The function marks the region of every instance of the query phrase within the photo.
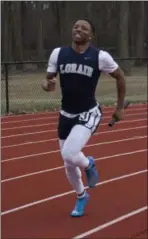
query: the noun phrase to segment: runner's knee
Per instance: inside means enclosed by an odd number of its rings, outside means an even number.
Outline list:
[[[69,164],[73,164],[73,159],[76,155],[76,154],[72,148],[64,147],[63,147],[61,151],[62,159],[63,157],[64,162]]]

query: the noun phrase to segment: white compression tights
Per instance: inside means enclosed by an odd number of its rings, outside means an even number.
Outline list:
[[[81,172],[80,168],[85,168],[88,166],[89,162],[88,158],[81,152],[82,148],[86,145],[91,136],[91,131],[87,128],[81,125],[77,125],[75,126],[74,126],[71,132],[66,140],[59,140],[59,141],[61,152],[62,157],[64,161],[65,169],[67,177],[74,190],[75,190],[77,194],[81,194],[84,190],[84,186],[82,180]]]

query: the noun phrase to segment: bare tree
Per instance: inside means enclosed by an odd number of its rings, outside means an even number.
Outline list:
[[[37,1],[36,4],[37,11],[36,12],[36,19],[38,23],[37,34],[37,53],[38,59],[42,60],[43,58],[44,60],[44,53],[43,38],[43,3],[41,1]]]
[[[59,36],[60,44],[64,45],[62,44],[64,44],[65,34],[64,29],[65,31],[64,27],[65,29],[65,8],[67,3],[62,1],[54,1],[56,2],[51,2],[52,9],[55,16],[56,21],[56,25],[55,27],[57,31]]]
[[[2,59],[8,60],[12,59],[16,60],[35,59],[43,59],[53,47],[61,45],[69,44],[71,37],[71,27],[75,20],[86,17],[90,18],[94,23],[96,30],[96,37],[93,43],[97,46],[110,50],[113,55],[126,58],[135,55],[133,56],[141,57],[146,54],[146,47],[144,50],[144,46],[148,45],[147,38],[146,24],[148,12],[147,2],[122,2],[124,1],[116,2],[85,2],[48,1],[2,1]],[[129,61],[121,62],[121,63],[126,73],[130,73],[130,66]]]
[[[15,60],[23,60],[23,48],[22,31],[22,25],[21,8],[21,2],[19,1],[15,1],[13,2],[12,3],[12,16],[13,32],[13,41],[14,39],[13,43],[14,43],[12,50],[13,48],[13,56]]]
[[[13,3],[5,1],[7,2],[2,2],[2,18],[3,32],[4,34],[2,38],[2,44],[3,60],[7,61],[12,60],[12,26],[11,15],[12,17],[11,10],[11,4]]]
[[[136,43],[136,56],[140,58],[144,56],[144,38],[145,22],[145,14],[144,5],[144,1],[139,1],[141,2],[136,2],[136,3],[138,6],[138,10],[137,19],[138,17],[137,26]],[[137,60],[136,63],[136,65],[141,65],[142,63],[142,61],[141,60]]]
[[[129,56],[129,33],[128,29],[129,25],[129,2],[124,1],[123,3],[122,0],[119,4],[118,27],[118,56],[122,58],[128,58]],[[122,61],[121,64],[122,68],[126,74],[130,74],[130,66],[129,61],[125,60],[126,61]]]

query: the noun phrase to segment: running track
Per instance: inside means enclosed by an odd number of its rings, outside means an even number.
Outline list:
[[[81,218],[71,218],[69,214],[73,207],[75,202],[75,195],[65,176],[63,165],[59,150],[56,127],[57,125],[58,113],[54,112],[2,117],[1,122],[2,127],[1,140],[2,162],[1,160],[2,174],[1,187],[2,193],[1,220],[2,238],[29,238],[33,239],[38,238],[99,238],[103,239],[132,238],[148,238],[147,223],[147,126],[147,104],[131,105],[126,111],[125,119],[110,129],[107,125],[113,111],[112,107],[104,108],[104,117],[100,127],[84,149],[85,154],[95,156],[97,168],[100,172],[100,181],[96,188],[89,190],[91,198],[86,210],[85,216]],[[83,173],[84,182],[86,186],[85,177]]]

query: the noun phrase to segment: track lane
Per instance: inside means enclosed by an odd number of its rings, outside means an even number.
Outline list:
[[[64,165],[62,165],[55,167],[51,168],[47,168],[43,170],[34,171],[33,173],[33,171],[29,173],[23,174],[5,178],[1,180],[1,183],[3,183],[16,180],[25,178],[33,176],[39,174],[41,174],[53,171],[62,169],[63,167],[64,169]],[[97,156],[95,159],[96,161],[105,160],[107,159],[120,157],[124,156],[133,155],[141,153],[146,152],[148,151],[148,149],[140,149],[142,150],[133,151],[117,154],[115,154],[107,156],[97,158]]]
[[[63,167],[61,170],[57,170],[49,172],[42,174],[35,175],[31,177],[25,178],[18,180],[7,182],[2,185],[2,210],[8,210],[11,208],[37,200],[58,194],[62,193],[63,191],[67,191],[71,190],[71,186],[69,184],[65,175]],[[124,174],[128,174],[135,171],[139,171],[145,169],[147,166],[147,152],[143,152],[138,154],[118,157],[119,158],[112,158],[95,162],[100,172],[100,181],[104,181],[111,178],[117,177]],[[4,198],[10,198],[12,199],[8,201]],[[86,185],[85,178],[83,173],[83,178]],[[56,183],[54,184],[55,179],[56,179]],[[11,194],[13,190],[13,195]]]
[[[2,138],[1,140],[2,148],[9,148],[14,146],[15,147],[20,146],[26,144],[38,143],[38,142],[51,140],[58,139],[57,131],[56,129],[50,130],[46,129],[44,132],[40,131],[40,132],[31,133],[31,134],[26,133],[26,135],[17,135],[17,137],[6,138]],[[144,119],[128,121],[122,121],[114,126],[113,128],[109,128],[106,123],[104,125],[103,122],[97,130],[96,133],[112,131],[119,130],[123,130],[129,127],[131,128],[134,127],[147,126],[147,120],[146,118]],[[33,137],[31,141],[30,138],[30,137]]]
[[[41,204],[36,207],[26,209],[22,211],[3,216],[2,219],[2,225],[5,230],[3,232],[7,235],[13,236],[16,238],[20,238],[20,236],[24,237],[24,235],[29,235],[32,239],[32,235],[34,238],[49,237],[55,237],[58,233],[58,239],[63,234],[65,239],[67,234],[69,235],[76,236],[76,232],[72,229],[75,227],[74,222],[71,218],[67,217],[66,221],[61,226],[61,220],[63,223],[63,218],[66,218],[65,215],[68,215],[69,211],[73,208],[70,206],[74,204],[70,200],[75,200],[74,195],[68,195],[68,196],[58,199],[42,204]],[[3,163],[2,166],[10,166],[10,167],[7,171],[6,168],[7,167],[3,168],[4,172],[6,169],[8,174],[12,172],[12,171],[16,173],[15,169],[19,166],[18,171],[22,172],[25,166],[25,171],[28,164],[28,171],[30,164],[33,172],[35,168],[37,162],[37,168],[44,167],[45,165],[45,169],[48,164],[50,168],[53,161],[53,167],[55,164],[59,165],[62,161],[59,153],[51,155],[40,155],[28,158],[20,159]],[[147,148],[147,138],[143,139],[132,141],[131,147],[127,146],[128,141],[126,142],[121,142],[124,144],[116,144],[116,150],[107,145],[107,150],[109,147],[110,151],[108,152],[114,152],[112,151],[118,152],[120,146],[120,151],[124,152],[128,150],[131,151],[134,149],[136,150],[142,148],[146,146]],[[78,220],[76,224],[76,229],[78,233],[83,233],[78,231],[79,227],[82,229],[88,228],[88,226],[84,227],[88,223],[88,218],[86,218],[88,214],[82,219],[82,221]],[[130,194],[132,190],[130,188],[134,189],[134,182],[136,183],[136,187],[139,182],[137,184],[137,177],[146,177],[143,175],[138,175],[132,184],[133,186],[129,183],[126,184],[130,193],[127,193],[126,200],[131,199]],[[97,203],[93,204],[94,215],[96,215],[97,208],[98,210],[98,201],[101,197],[100,196],[100,188],[98,195],[98,190],[94,193],[97,200]],[[144,162],[146,156],[144,151],[143,153],[140,153],[140,157],[135,157],[136,161],[139,161],[141,164],[143,159]],[[104,193],[104,199],[102,194],[102,202],[104,203],[100,208],[102,209],[108,207],[108,201],[104,200],[106,195]],[[99,146],[100,151],[98,151],[95,146],[97,156],[101,152],[104,157],[104,152],[109,151],[102,148],[103,144]],[[113,127],[113,131],[116,128],[121,127],[125,128],[126,122],[120,122]],[[134,198],[129,202],[128,201],[129,211],[131,210],[130,203],[131,202],[131,207],[138,205],[134,203]],[[121,200],[120,209],[126,210],[122,203],[123,199],[125,199],[125,195],[122,191],[123,194]],[[140,200],[145,200],[145,195],[140,192],[139,187],[137,187],[137,192],[141,193],[141,194],[144,198]],[[101,219],[108,220],[108,215],[107,217],[102,213]],[[117,195],[118,189],[113,192],[114,196],[116,196],[115,201],[119,195]],[[105,192],[113,188],[109,183],[105,185],[111,188],[105,190]],[[98,223],[98,219],[93,218],[93,227],[96,222]],[[91,221],[92,212],[92,208],[88,213],[90,213],[89,218]],[[55,138],[56,132],[54,131],[52,136],[50,131],[50,136]],[[129,154],[128,156],[121,156],[124,160],[129,158]],[[106,170],[107,169],[106,173],[108,177],[108,164],[107,162]],[[118,161],[114,168],[118,169]],[[14,163],[18,162],[23,164],[18,165],[18,164],[14,165]],[[109,194],[108,197],[112,200],[112,190],[111,192],[111,198]],[[83,150],[89,153],[89,148]],[[18,227],[15,231],[16,225],[16,221],[18,223]],[[116,208],[114,207],[113,213],[116,213]],[[140,230],[141,228],[135,227],[136,230]],[[135,197],[138,201],[138,193]],[[111,164],[109,169],[113,170]],[[140,121],[136,123],[140,126]],[[12,143],[14,142],[14,138],[12,138]],[[101,161],[97,163],[100,166]],[[132,165],[132,171],[133,169],[134,161]],[[42,174],[41,178],[46,176]],[[144,182],[141,183],[142,187],[145,182]],[[100,209],[97,214],[100,215]],[[93,154],[95,153],[93,146]],[[32,228],[29,227],[31,223]],[[44,165],[45,161],[48,162]],[[140,167],[143,166],[139,163]],[[63,170],[56,170],[58,171],[64,171]],[[40,186],[37,187],[37,191],[39,187],[40,189]],[[140,120],[139,116],[137,120]],[[131,154],[130,157],[134,157]],[[8,185],[8,182],[4,184]],[[37,185],[41,185],[41,181],[40,183]],[[49,215],[47,213],[49,209]],[[58,224],[58,230],[56,229]],[[132,125],[135,124],[133,121]],[[119,181],[118,183],[122,186]],[[137,223],[136,220],[135,218],[135,223]],[[68,233],[67,230],[67,225],[68,227]],[[19,148],[17,146],[16,150]],[[89,205],[87,209],[89,210]],[[112,215],[110,213],[109,217]],[[121,227],[122,231],[124,229]],[[102,186],[97,188],[104,187]],[[65,201],[66,198],[67,204]],[[49,158],[51,159],[49,162]],[[48,182],[46,179],[46,183]],[[56,211],[52,210],[56,209]],[[8,143],[8,141],[5,142]],[[53,189],[53,183],[52,186]],[[18,194],[18,192],[15,193]],[[69,238],[69,236],[66,237]],[[39,136],[40,138],[40,133]],[[36,137],[37,139],[37,134]],[[54,161],[53,159],[54,156]],[[33,166],[34,163],[34,168]],[[60,183],[60,178],[59,181]],[[19,181],[14,181],[17,182]],[[62,212],[62,217],[61,215]],[[59,227],[60,224],[60,229]],[[8,230],[9,227],[9,232]]]
[[[56,199],[42,204],[9,214],[3,216],[2,219],[2,236],[7,238],[11,237],[16,238],[42,238],[46,237],[51,238],[71,238],[87,230],[95,227],[104,223],[112,220],[117,217],[142,207],[146,205],[147,201],[147,197],[144,185],[146,184],[147,180],[146,174],[143,174],[135,176],[107,184],[98,187],[94,190],[90,190],[91,200],[87,207],[86,214],[81,220],[75,219],[69,217],[69,213],[72,209],[75,202],[75,195],[68,195],[59,199]],[[136,224],[135,226],[135,232],[137,231]],[[134,189],[136,183],[136,191]],[[126,194],[126,200],[124,199]],[[7,229],[9,224],[9,230]]]
[[[35,155],[32,157],[28,156],[27,158],[19,158],[15,160],[7,161],[3,161],[2,166],[2,171],[1,169],[2,175],[2,179],[16,176],[41,170],[44,170],[48,168],[54,168],[59,166],[63,166],[63,161],[59,152],[55,153],[53,153],[42,155]],[[97,145],[92,147],[84,148],[84,153],[87,155],[91,155],[92,153],[95,158],[99,156],[100,157],[110,156],[111,155],[124,153],[126,152],[137,151],[137,149],[147,149],[147,138],[142,138],[144,139],[138,139],[129,141],[117,142],[106,145],[106,144]]]
[[[39,118],[52,117],[56,117],[54,116],[58,117],[59,113],[59,111],[55,111],[57,112],[44,112],[28,114],[17,115],[7,116],[1,117],[1,122],[4,123],[14,122],[20,120],[27,120]],[[140,105],[132,106],[130,104],[127,110],[126,108],[126,112],[130,112],[147,111],[147,105],[142,105],[140,108]],[[103,113],[107,114],[111,114],[115,109],[115,106],[111,107],[102,107]]]
[[[20,121],[17,125],[16,127],[15,125],[13,126],[8,128],[8,130],[6,130],[2,124],[2,138],[10,136],[13,137],[13,135],[18,135],[23,134],[29,132],[27,133],[33,132],[37,132],[41,131],[40,129],[41,127],[43,132],[45,129],[52,130],[57,128],[58,124],[58,118],[53,121],[50,120],[50,118],[45,120],[48,122],[43,122],[39,119],[38,118],[38,122],[33,121],[30,123],[28,128],[28,122],[26,122],[25,121],[26,125],[21,126],[22,122],[24,125],[24,122],[22,121]],[[143,112],[139,113],[133,114],[135,113],[130,114],[126,114],[124,120],[119,122],[119,123],[129,120],[127,121],[134,119],[132,118],[139,120],[137,119],[146,118],[147,116],[147,114]],[[104,123],[106,123],[106,125],[111,118],[111,114],[110,116],[103,116],[101,124]]]
[[[94,228],[95,231],[95,229],[98,230],[96,229],[100,230],[94,233],[90,231],[87,231],[86,234],[88,233],[89,235],[92,239],[99,238],[103,239],[112,238],[116,238],[120,239],[127,238],[136,239],[139,234],[142,236],[143,233],[139,233],[139,232],[143,232],[146,230],[147,226],[146,220],[147,218],[147,210],[145,210],[143,211],[126,219],[121,221],[120,221],[103,229],[99,228],[102,226],[98,226],[98,228]],[[78,236],[78,238],[88,238],[88,236],[83,236],[85,237]],[[144,239],[144,237],[139,237],[142,239]],[[102,227],[106,225],[104,224],[103,224]],[[126,227],[126,230],[123,230],[123,228],[125,229]],[[132,225],[136,225],[136,229],[135,226]],[[118,221],[118,218],[117,219]],[[93,232],[93,229],[92,230]]]
[[[57,132],[57,125],[50,124],[46,124],[44,125],[40,124],[38,125],[31,126],[28,128],[20,128],[17,130],[13,130],[14,132],[12,133],[10,129],[8,132],[5,132],[4,133],[3,137],[2,135],[2,140],[5,139],[13,138],[18,137],[22,137],[26,135],[28,136],[30,135],[46,133],[53,133]],[[126,119],[117,123],[114,127],[119,127],[123,128],[123,123],[124,123],[126,127],[126,124],[138,124],[140,122],[146,122],[146,118],[144,114],[140,119],[136,119],[134,118],[130,120],[126,120]],[[113,129],[110,127],[108,127],[108,121],[107,119],[103,119],[101,123],[100,122],[100,126],[103,129]],[[19,132],[16,131],[20,130],[19,131]],[[10,134],[9,131],[11,132]],[[39,125],[39,129],[38,127]]]
[[[12,147],[8,149],[7,148],[3,148],[1,149],[2,159],[3,160],[10,158],[17,157],[25,156],[26,155],[39,153],[56,150],[59,150],[59,142],[57,138],[56,140],[40,141],[39,143],[33,144],[25,144],[16,149],[15,149]],[[147,135],[147,127],[143,126],[145,127],[134,128],[130,130],[129,128],[126,130],[122,131],[105,131],[103,132],[98,130],[96,134],[89,140],[88,145],[90,144],[99,143],[107,141],[119,140],[123,138],[130,138],[136,136],[140,136]],[[34,139],[29,139],[32,140]]]
[[[143,232],[142,230],[135,235],[130,238],[132,239],[147,239],[148,237],[148,229],[146,226],[146,228]]]

